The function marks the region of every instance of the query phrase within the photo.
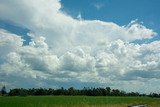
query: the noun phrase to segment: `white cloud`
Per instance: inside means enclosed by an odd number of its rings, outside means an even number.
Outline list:
[[[152,31],[154,30],[146,28],[145,26],[141,25],[138,23],[137,24],[137,20],[132,20],[134,21],[130,21],[132,22],[128,24],[125,28],[128,34],[132,34],[135,36],[129,37],[133,39],[133,40],[136,39],[140,39],[153,38],[151,37],[157,35],[158,34]]]
[[[127,41],[129,40],[130,41],[138,39],[149,38],[156,34],[151,30],[144,27],[144,26],[137,24],[139,23],[130,24],[126,27],[122,27],[114,23],[104,22],[96,20],[92,21],[83,20],[83,21],[74,19],[68,15],[64,14],[63,12],[59,10],[61,8],[61,4],[56,0],[48,0],[47,2],[44,0],[36,0],[32,1],[20,0],[10,1],[12,0],[8,0],[4,1],[1,1],[0,4],[0,14],[1,12],[0,18],[3,19],[8,20],[27,28],[36,35],[45,36],[47,44],[54,49],[58,47],[60,48],[64,47],[64,51],[66,51],[66,48],[79,45],[85,45],[94,46],[94,44],[97,44],[102,41],[109,41],[120,39]],[[55,50],[56,52],[59,50]]]
[[[62,70],[77,71],[75,72],[80,71],[93,71],[93,70],[95,67],[95,62],[94,57],[90,56],[90,53],[85,53],[83,49],[81,48],[77,48],[77,49],[73,51],[75,52],[68,52],[62,56],[61,55],[60,59],[62,66]]]
[[[82,20],[82,16],[80,12],[77,17],[77,19],[81,21]]]
[[[151,79],[156,78],[159,82],[160,70],[160,41],[156,41],[149,44],[138,45],[130,42],[139,39],[151,38],[157,34],[151,29],[149,29],[133,20],[130,24],[124,26],[120,26],[114,23],[95,20],[81,20],[73,19],[71,16],[67,15],[60,11],[61,5],[58,0],[21,0],[0,0],[0,19],[8,20],[22,27],[25,27],[31,31],[28,35],[32,36],[32,42],[27,46],[22,46],[24,40],[19,36],[0,29],[0,75],[2,78],[2,82],[18,87],[17,83],[21,85],[26,81],[31,84],[26,84],[26,86],[36,86],[36,84],[51,86],[56,82],[60,84],[67,83],[67,84],[76,83],[96,83],[100,86],[108,84],[114,86],[130,86],[127,82],[129,81],[138,85],[139,84],[145,83],[144,79]],[[25,77],[25,81],[16,81]],[[11,80],[16,82],[11,83]]]
[[[103,3],[95,3],[94,6],[97,10],[99,10],[105,6],[105,4]]]

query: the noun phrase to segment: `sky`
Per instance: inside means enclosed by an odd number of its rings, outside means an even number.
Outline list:
[[[0,88],[4,85],[9,89],[12,88],[37,88],[41,87],[48,88],[73,87],[77,88],[90,87],[106,87],[117,88],[128,92],[132,91],[144,93],[156,92],[160,93],[159,89],[160,77],[160,17],[159,12],[160,8],[158,5],[160,2],[159,0],[120,0],[122,1],[114,0],[80,0],[82,1],[74,0],[25,0],[0,0]]]

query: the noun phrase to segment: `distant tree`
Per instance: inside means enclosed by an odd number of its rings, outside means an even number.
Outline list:
[[[28,94],[28,90],[26,89],[21,88],[19,92],[19,95],[22,96],[27,96]]]
[[[9,96],[15,96],[19,95],[19,90],[17,89],[10,89],[9,94]]]
[[[111,92],[111,88],[110,87],[106,87],[106,95],[109,96],[110,96]]]
[[[126,96],[126,92],[124,91],[120,91],[120,96]]]
[[[1,92],[2,96],[6,94],[7,92],[6,91],[6,87],[4,85],[1,90]]]
[[[160,97],[160,94],[154,93],[150,93],[149,97],[153,97],[158,98]]]
[[[36,91],[33,87],[32,89],[28,89],[28,94],[31,95],[35,95],[35,91]]]
[[[112,96],[120,96],[120,91],[117,89],[112,89],[112,93],[111,91]]]
[[[76,95],[76,89],[75,91],[74,87],[70,87],[68,90],[68,94],[71,95]]]
[[[131,92],[126,94],[129,96],[139,96],[141,95],[137,92]]]
[[[66,89],[62,87],[59,89],[54,89],[50,88],[48,89],[44,88],[40,88],[24,89],[22,88],[18,89],[20,88],[14,89],[10,89],[9,93],[8,94],[10,96],[21,96],[34,95],[38,95],[36,96],[41,95],[73,95],[71,96],[78,95],[95,96],[143,96],[156,97],[160,97],[160,94],[158,93],[150,93],[150,95],[142,94],[141,94],[137,92],[131,92],[127,93],[124,91],[123,91],[116,89],[111,89],[110,87],[102,88],[98,87],[100,88],[90,87],[92,88],[88,87],[84,87],[83,89],[76,89],[73,87],[69,87],[71,88]],[[6,88],[4,85],[0,91],[3,94],[1,95],[5,95],[6,93]]]
[[[49,88],[47,92],[48,95],[53,95],[54,93],[53,94],[54,90],[50,88]]]
[[[41,88],[37,89],[35,89],[35,95],[39,96],[40,95],[47,95],[47,89]]]

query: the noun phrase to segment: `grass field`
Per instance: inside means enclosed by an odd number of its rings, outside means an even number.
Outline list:
[[[18,97],[9,97],[5,96],[7,97],[0,97],[0,107],[127,107],[128,105],[137,104],[147,104],[148,107],[160,107],[160,99],[155,98],[143,97],[97,97],[79,96],[36,96]]]

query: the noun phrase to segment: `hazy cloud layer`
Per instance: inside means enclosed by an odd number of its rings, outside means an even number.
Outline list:
[[[146,84],[151,85],[145,91],[156,90],[158,86],[154,86],[159,82],[160,72],[160,41],[155,41],[149,44],[144,44],[140,45],[132,43],[131,42],[138,39],[139,40],[151,38],[157,34],[154,31],[134,21],[125,26],[120,26],[114,23],[108,22],[104,22],[97,20],[80,20],[74,19],[60,10],[61,6],[60,2],[57,0],[7,0],[0,0],[0,19],[7,20],[12,22],[19,26],[30,30],[29,36],[31,36],[32,40],[29,45],[23,46],[23,40],[20,36],[1,29],[0,32],[0,85],[6,84],[10,87],[41,87],[39,86],[51,87],[68,86],[76,86],[79,84],[78,88],[85,85],[92,86],[92,85],[99,86],[110,86],[124,89],[128,86],[128,90],[135,90],[140,91]]]

